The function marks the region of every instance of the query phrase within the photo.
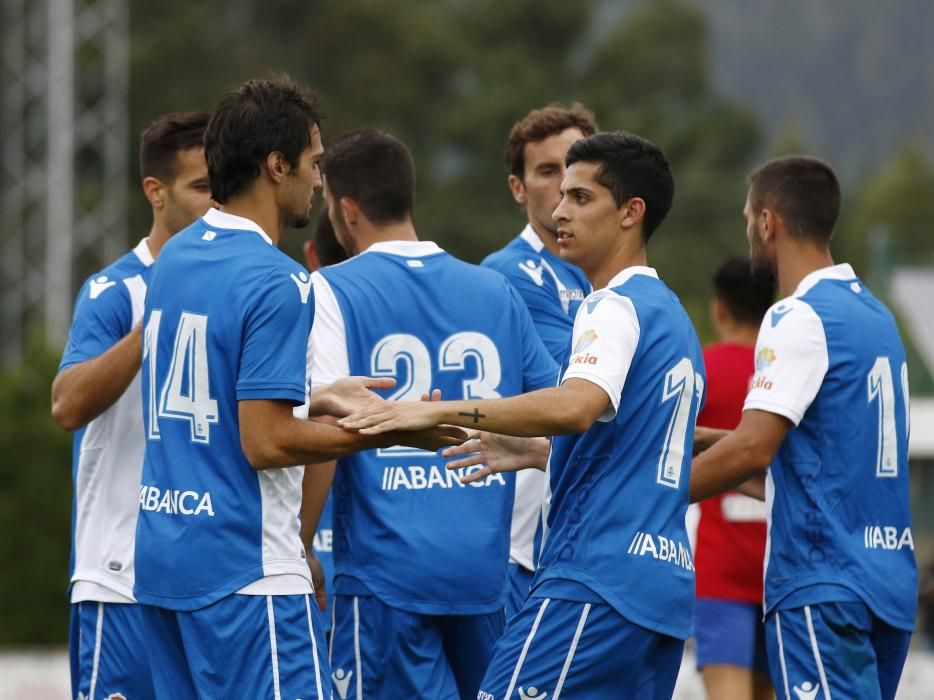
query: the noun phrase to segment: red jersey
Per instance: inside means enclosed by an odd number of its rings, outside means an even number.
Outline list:
[[[763,597],[763,571],[766,539],[765,504],[734,491],[701,502],[695,559],[697,596],[761,604]],[[698,426],[732,430],[738,425],[754,369],[754,347],[733,343],[717,343],[704,348],[704,356],[707,378],[707,398],[705,407],[698,418]]]

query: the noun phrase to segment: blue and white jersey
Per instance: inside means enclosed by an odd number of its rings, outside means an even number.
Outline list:
[[[532,595],[609,604],[627,619],[650,630],[683,639],[691,635],[695,590],[693,561],[685,525],[689,489],[691,450],[696,419],[704,400],[705,378],[701,347],[690,320],[677,297],[661,282],[652,268],[630,267],[617,274],[606,287],[588,296],[578,312],[574,328],[574,345],[561,381],[577,378],[591,382],[605,390],[611,400],[604,414],[583,434],[554,437],[548,469],[551,497],[546,503],[546,531]]]
[[[535,327],[552,356],[559,365],[567,358],[570,347],[574,319],[582,301],[591,290],[591,285],[579,268],[551,253],[528,223],[521,233],[502,249],[488,256],[481,264],[503,273],[516,289],[529,310]],[[535,535],[539,524],[546,481],[544,473],[535,469],[527,469],[516,473],[516,490],[511,529],[510,562],[518,564],[530,571],[534,570]]]
[[[503,275],[459,261],[430,242],[397,241],[375,244],[356,258],[314,273],[317,311],[312,337],[314,385],[327,384],[346,374],[396,377],[397,387],[385,395],[392,400],[415,400],[437,387],[447,399],[489,399],[554,386],[558,369],[533,328],[527,309]],[[469,486],[460,484],[460,473],[448,472],[438,454],[402,447],[368,451],[339,460],[333,489],[335,585],[337,594],[373,594],[390,606],[421,614],[485,614],[502,608],[509,546],[508,527],[514,492],[513,475],[496,474]]]
[[[796,426],[788,433],[768,474],[769,541],[766,553],[765,611],[835,601],[860,600],[889,625],[905,630],[914,629],[917,597],[917,574],[909,504],[908,438],[909,434],[909,393],[905,353],[892,313],[866,289],[848,264],[817,270],[803,279],[794,294],[773,306],[762,321],[756,349],[756,373],[743,410],[761,410],[786,417]]]
[[[138,373],[124,393],[111,407],[75,433],[73,447],[73,471],[74,489],[70,577],[72,602],[93,601],[119,603],[133,603],[134,555],[138,492],[145,444],[140,399],[140,379]],[[127,335],[142,318],[147,281],[154,260],[144,238],[133,250],[84,282],[77,298],[73,321],[59,371],[99,356]]]
[[[136,596],[140,602],[176,610],[195,610],[232,593],[263,594],[295,594],[311,592],[310,576],[300,538],[299,515],[303,466],[255,471],[242,453],[237,402],[248,400],[283,400],[298,406],[305,401],[307,341],[314,309],[310,275],[297,263],[281,252],[255,222],[212,209],[202,218],[176,235],[165,247],[153,272],[145,312],[142,399],[147,443],[139,501]]]

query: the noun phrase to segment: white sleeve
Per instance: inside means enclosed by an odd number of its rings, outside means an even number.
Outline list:
[[[601,291],[591,295],[581,304],[575,320],[573,332],[574,346],[561,382],[574,378],[584,379],[602,388],[608,395],[610,403],[598,421],[607,422],[614,419],[619,406],[624,386],[640,337],[639,321],[631,300],[612,291]]]
[[[761,325],[756,347],[755,372],[743,410],[761,410],[787,417],[797,426],[818,393],[829,365],[826,337],[822,321],[810,305],[799,299],[790,298],[777,303],[767,313]]]
[[[330,284],[318,271],[312,274],[315,299],[315,316],[309,341],[308,356],[312,388],[331,384],[336,380],[350,375],[349,360],[344,319],[338,303]]]

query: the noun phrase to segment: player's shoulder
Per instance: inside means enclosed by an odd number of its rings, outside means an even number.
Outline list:
[[[90,301],[104,300],[115,301],[115,297],[127,298],[128,292],[124,281],[142,273],[153,262],[147,247],[141,254],[140,247],[146,245],[145,241],[141,241],[136,247],[86,278],[79,293],[79,301],[86,299]]]
[[[789,296],[778,301],[769,308],[764,316],[760,329],[760,335],[807,333],[817,328],[823,328],[823,323],[821,317],[808,298],[801,296]]]
[[[536,252],[523,240],[521,236],[517,236],[511,240],[503,247],[487,255],[480,264],[485,267],[491,267],[495,269],[510,267],[520,261],[533,255]]]

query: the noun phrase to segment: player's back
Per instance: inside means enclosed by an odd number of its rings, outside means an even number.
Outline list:
[[[516,293],[501,274],[459,261],[431,243],[395,242],[378,244],[351,260],[319,271],[335,296],[344,320],[350,373],[396,377],[397,385],[387,398],[416,400],[434,388],[441,389],[443,399],[496,398],[554,385],[556,367],[535,333],[528,315]],[[422,614],[482,614],[501,608],[508,552],[508,526],[514,486],[512,475],[495,474],[467,487],[459,483],[460,473],[448,472],[438,455],[402,447],[364,452],[341,460],[335,480],[334,558],[338,593],[372,593],[390,605]]]
[[[838,266],[826,277],[771,308],[762,327],[799,336],[794,343],[821,358],[826,370],[815,396],[797,426],[789,432],[769,473],[774,485],[766,579],[766,604],[769,609],[808,586],[840,586],[859,596],[882,620],[901,629],[913,629],[916,604],[916,568],[909,502],[908,443],[908,380],[904,349],[893,316],[845,266]],[[768,369],[783,348],[759,347],[752,393],[745,408],[767,407],[769,393],[785,391],[769,377]],[[793,379],[806,386],[813,378],[802,375]]]
[[[533,590],[554,580],[582,584],[632,622],[665,634],[685,639],[690,633],[694,594],[693,564],[684,522],[687,505],[693,428],[703,397],[705,380],[701,349],[695,331],[678,298],[656,277],[631,267],[612,280],[609,288],[593,293],[584,302],[576,320],[574,345],[564,378],[593,376],[597,385],[606,386],[599,368],[619,361],[600,352],[599,336],[615,332],[605,324],[621,319],[618,313],[606,313],[615,306],[630,306],[638,328],[631,361],[613,418],[599,420],[584,434],[555,437],[549,466],[551,493],[547,533]]]
[[[179,610],[200,608],[264,576],[289,573],[307,577],[297,523],[302,468],[254,471],[241,450],[238,401],[253,399],[280,399],[299,404],[304,400],[305,348],[313,307],[310,278],[299,265],[277,250],[265,234],[250,221],[213,210],[167,243],[155,268],[145,310],[143,399],[148,445],[139,497],[140,515],[137,543],[137,594],[141,601]]]

